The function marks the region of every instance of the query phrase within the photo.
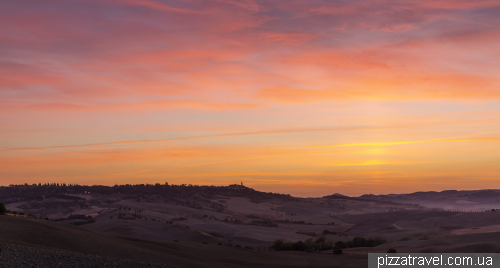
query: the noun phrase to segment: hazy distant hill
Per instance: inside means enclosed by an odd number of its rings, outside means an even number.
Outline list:
[[[418,192],[406,194],[373,195],[363,195],[358,198],[365,199],[390,201],[400,203],[413,203],[433,208],[456,209],[495,209],[500,208],[500,190],[468,190],[464,191],[450,190],[439,192],[430,191],[428,192]]]

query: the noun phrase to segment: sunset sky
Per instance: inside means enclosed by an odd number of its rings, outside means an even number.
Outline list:
[[[0,185],[47,182],[109,185],[151,183],[225,185],[241,182],[257,190],[283,193],[305,197],[340,193],[348,195],[401,193],[429,191],[500,188],[500,1],[488,1],[358,1],[296,0],[270,1],[248,0],[139,0],[31,1],[0,1]]]

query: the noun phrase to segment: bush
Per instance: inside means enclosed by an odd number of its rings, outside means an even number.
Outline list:
[[[318,251],[323,251],[332,249],[332,247],[326,243],[324,242],[320,242],[315,244],[315,249]]]
[[[347,244],[345,242],[341,241],[337,241],[335,244],[335,247],[337,248],[344,249],[342,248],[347,248]]]
[[[292,244],[292,250],[297,251],[304,251],[308,248],[307,247],[303,241],[299,241],[297,242]]]
[[[392,248],[391,248],[387,250],[387,253],[397,253],[396,249]]]
[[[381,236],[377,236],[374,239],[374,243],[375,241],[376,245],[380,245],[386,243],[387,243],[386,239]]]
[[[318,235],[314,232],[310,231],[298,231],[295,233],[302,234],[316,237]]]
[[[352,241],[354,245],[354,247],[362,247],[366,246],[368,241],[367,242],[366,238],[362,237],[355,237]]]
[[[86,219],[90,219],[93,217],[89,215],[90,216],[87,216],[83,214],[74,214],[73,216],[73,214],[69,216],[68,219],[80,219],[84,220]]]
[[[272,247],[274,250],[278,251],[282,250],[283,246],[285,242],[283,239],[278,239],[274,241]]]
[[[86,221],[81,221],[70,223],[70,224],[79,226],[80,225],[88,224],[93,223],[95,223],[95,220],[94,219],[90,219]]]
[[[284,250],[288,251],[292,250],[293,244],[293,242],[287,241],[283,244],[283,249],[281,250]]]
[[[374,247],[388,242],[383,238],[384,237],[378,236],[376,237],[371,239],[367,239],[363,237],[356,237],[351,241],[347,241],[347,247]]]
[[[0,215],[4,215],[7,211],[4,204],[2,203],[0,203]]]
[[[322,235],[317,239],[316,239],[315,243],[318,244],[318,243],[322,243],[326,242],[326,239],[324,235]]]
[[[342,254],[343,252],[342,248],[336,247],[333,249],[333,254],[339,255],[337,254]]]
[[[280,239],[275,240],[270,248],[271,248],[277,251],[285,251],[289,250],[298,251],[305,251],[309,252],[330,250],[335,248],[339,249],[359,247],[374,247],[388,242],[383,237],[379,236],[373,238],[367,239],[363,237],[356,237],[352,240],[344,242],[342,241],[337,241],[335,244],[332,239],[328,239],[323,235],[315,240],[311,238],[306,239],[304,242],[300,241],[294,243]]]
[[[401,241],[407,241],[411,239],[408,237],[404,237],[399,240]]]
[[[264,219],[266,220],[252,220],[252,222],[250,223],[257,225],[268,227],[278,227],[278,224],[277,224],[271,220]]]
[[[312,252],[316,250],[315,244],[316,245],[314,240],[313,238],[309,238],[305,240],[304,243],[306,246],[306,251],[308,252]]]

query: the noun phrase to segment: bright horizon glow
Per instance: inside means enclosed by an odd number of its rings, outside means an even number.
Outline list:
[[[152,183],[226,185],[241,182],[258,190],[304,197],[315,197],[339,193],[352,196],[423,191],[500,189],[500,3],[496,1],[345,1],[173,0],[53,1],[49,3],[21,0],[2,2],[0,8],[0,185],[32,183],[77,183],[83,185],[103,185]]]

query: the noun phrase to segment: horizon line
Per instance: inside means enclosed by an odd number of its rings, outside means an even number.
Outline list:
[[[318,197],[300,197],[289,195],[296,198],[322,198],[338,194],[345,197],[355,198],[359,198],[366,195],[380,196],[397,195],[407,195],[417,193],[427,193],[432,192],[441,193],[447,191],[455,191],[459,192],[466,191],[500,191],[500,189],[487,188],[483,189],[471,190],[473,189],[465,190],[461,190],[451,189],[439,191],[431,191],[433,190],[425,191],[420,191],[405,193],[374,194],[369,193],[362,194],[358,196],[351,196],[339,193],[335,193]],[[102,186],[106,187],[125,186],[149,186],[147,185],[155,186],[156,184],[160,184],[160,186],[173,186],[190,187],[189,185],[193,187],[197,186],[218,187],[227,187],[232,185],[236,185],[240,186],[241,185],[237,183],[226,185],[206,185],[186,184],[168,184],[168,181],[167,184],[154,183],[154,184],[147,183],[135,184],[125,184],[103,185],[81,185],[76,183],[70,186],[71,187],[75,186],[90,187]],[[37,188],[38,184],[34,183],[30,184],[24,183],[25,184],[20,184],[0,185],[0,187],[31,186],[35,185]],[[286,193],[271,192],[267,192],[256,190],[260,192],[276,194],[281,194],[286,195]],[[243,185],[242,186],[255,190],[254,188]],[[61,185],[54,187],[63,187]],[[64,184],[62,183],[54,183],[57,184]],[[44,186],[43,183],[40,187]],[[50,184],[49,182],[44,184]]]

